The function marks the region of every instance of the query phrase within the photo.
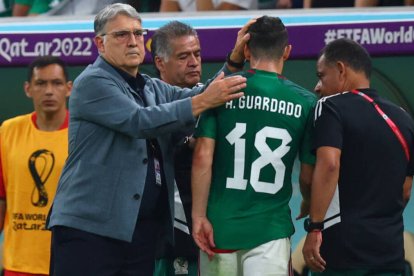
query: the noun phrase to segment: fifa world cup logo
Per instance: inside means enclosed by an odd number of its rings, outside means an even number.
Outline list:
[[[45,186],[46,183],[53,170],[55,162],[55,158],[53,153],[45,149],[41,149],[36,151],[30,156],[28,164],[30,172],[34,181],[35,186],[33,189],[31,199],[33,205],[39,207],[45,207],[48,202],[48,195]]]

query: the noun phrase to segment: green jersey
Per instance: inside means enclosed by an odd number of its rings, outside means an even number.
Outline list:
[[[30,6],[29,14],[33,15],[34,14],[42,14],[48,12],[52,7],[52,6],[56,5],[61,1],[55,0],[14,0],[16,4],[27,5],[25,6]]]
[[[311,151],[311,129],[312,123],[311,112],[316,102],[316,95],[275,73],[257,70],[250,70],[241,74],[248,78],[244,96],[202,114],[196,128],[196,137],[208,137],[215,140],[215,147],[212,174],[212,179],[207,210],[207,215],[213,226],[215,243],[218,249],[249,249],[275,239],[290,237],[294,231],[289,204],[292,192],[291,175],[294,161],[297,155],[302,163],[314,164],[315,158]]]

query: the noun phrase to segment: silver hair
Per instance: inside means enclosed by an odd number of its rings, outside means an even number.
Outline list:
[[[94,29],[95,35],[100,35],[105,32],[105,28],[106,24],[117,16],[121,14],[137,20],[142,24],[142,20],[139,14],[136,10],[136,9],[131,6],[127,4],[120,3],[116,3],[107,6],[100,11],[98,13],[95,17],[94,24]]]
[[[172,48],[170,44],[174,39],[185,36],[193,36],[197,37],[197,33],[195,29],[188,25],[179,21],[172,21],[158,29],[152,37],[151,48],[151,52],[153,59],[157,56],[167,62],[172,53]]]

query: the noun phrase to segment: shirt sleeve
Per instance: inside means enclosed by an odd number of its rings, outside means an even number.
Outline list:
[[[141,138],[153,138],[168,133],[172,133],[178,129],[194,125],[195,121],[192,111],[192,106],[191,97],[200,92],[202,88],[186,89],[181,89],[165,84],[160,81],[156,82],[149,79],[145,86],[144,93],[151,102],[148,106],[133,100],[128,95],[128,88],[124,83],[103,70],[92,70],[80,76],[75,80],[69,101],[70,111],[70,120],[86,121],[95,124],[108,128],[132,137]]]
[[[324,146],[328,146],[337,148],[342,150],[343,140],[343,128],[340,113],[336,109],[334,104],[328,99],[323,98],[318,101],[315,111],[313,149],[315,152],[317,148]]]
[[[202,113],[199,118],[198,122],[197,122],[194,136],[197,138],[200,137],[206,137],[214,139],[216,139],[216,132],[217,134],[216,127],[216,118],[215,113],[213,108],[212,110],[208,110]]]

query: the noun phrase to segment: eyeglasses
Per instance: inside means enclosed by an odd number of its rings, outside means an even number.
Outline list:
[[[116,40],[124,42],[124,41],[128,40],[131,36],[131,34],[136,38],[134,39],[139,39],[141,38],[148,33],[148,30],[146,29],[136,29],[138,30],[130,31],[125,30],[110,32],[112,33],[107,33],[101,34],[101,36],[110,35],[112,35]]]

